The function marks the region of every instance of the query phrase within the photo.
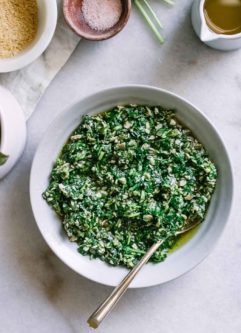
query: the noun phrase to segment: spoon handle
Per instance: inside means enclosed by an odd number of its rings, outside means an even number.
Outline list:
[[[151,246],[151,247],[145,254],[139,262],[124,278],[108,297],[97,309],[89,318],[87,322],[91,327],[96,328],[99,326],[102,321],[111,311],[125,292],[132,281],[137,274],[155,252],[161,245],[164,241],[165,240],[159,240],[159,241]]]

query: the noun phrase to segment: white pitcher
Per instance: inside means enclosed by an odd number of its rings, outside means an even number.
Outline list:
[[[229,51],[237,49],[241,47],[241,33],[237,34],[230,35],[218,34],[212,31],[208,26],[205,19],[204,14],[204,6],[205,0],[194,0],[192,8],[192,23],[194,30],[199,38],[203,42],[207,45],[213,48],[224,51]]]

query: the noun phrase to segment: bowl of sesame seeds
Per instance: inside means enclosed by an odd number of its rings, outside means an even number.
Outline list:
[[[181,239],[171,239],[153,257],[131,284],[133,288],[152,286],[172,280],[191,270],[210,253],[220,236],[227,222],[232,202],[233,185],[232,170],[226,149],[218,132],[204,114],[188,101],[170,92],[153,87],[133,85],[108,89],[85,98],[63,113],[52,123],[41,141],[33,162],[30,180],[30,193],[33,212],[40,231],[51,248],[60,259],[79,274],[100,283],[113,286],[117,285],[126,274],[128,269],[132,268],[153,242],[169,233],[182,227],[187,219],[200,219],[201,225],[192,233]]]
[[[20,1],[16,0],[4,0],[0,2],[0,73],[15,71],[26,66],[38,58],[45,50],[49,44],[53,36],[57,22],[57,5],[56,1],[40,0],[24,0]]]

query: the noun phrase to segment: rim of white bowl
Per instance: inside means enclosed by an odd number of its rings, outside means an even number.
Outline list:
[[[22,153],[25,146],[27,133],[26,128],[26,124],[24,116],[23,111],[15,97],[4,87],[0,86],[0,152],[8,155],[9,156],[7,161],[4,165],[0,166],[0,179],[2,179],[12,168],[15,164]]]
[[[56,0],[45,0],[44,4],[46,7],[46,14],[43,32],[42,33],[37,42],[22,52],[21,52],[14,57],[8,58],[0,59],[0,73],[5,73],[15,71],[20,69],[28,65],[37,59],[46,49],[50,43],[53,37],[56,28],[58,12],[57,8],[57,4]]]
[[[225,155],[226,163],[230,185],[228,191],[228,204],[226,203],[227,208],[225,212],[226,214],[223,224],[217,233],[214,242],[206,248],[202,249],[202,254],[190,264],[188,268],[181,269],[178,274],[171,272],[169,277],[161,280],[163,281],[156,280],[140,281],[136,282],[135,278],[129,288],[140,288],[149,287],[161,284],[167,283],[178,278],[194,269],[198,265],[207,257],[216,245],[221,236],[228,221],[228,219],[232,207],[233,191],[233,170],[227,150],[219,133],[215,127],[204,113],[186,99],[174,93],[164,89],[146,85],[139,85],[131,84],[133,85],[117,86],[102,90],[89,95],[81,99],[63,111],[51,122],[41,140],[36,151],[32,164],[30,175],[30,199],[34,218],[40,232],[48,245],[58,258],[74,271],[80,275],[92,281],[105,285],[114,287],[118,283],[113,283],[110,278],[106,278],[99,275],[97,276],[90,271],[80,271],[79,267],[76,262],[71,262],[71,258],[67,256],[68,251],[63,254],[64,250],[64,246],[61,246],[57,249],[50,234],[45,232],[41,225],[41,219],[38,215],[37,210],[38,208],[35,202],[34,196],[35,188],[34,183],[33,183],[38,154],[44,141],[45,137],[62,117],[77,104],[102,95],[108,93],[111,97],[111,93],[115,91],[128,89],[130,94],[130,100],[133,96],[131,90],[138,89],[142,89],[166,94],[176,99],[194,109],[197,114],[206,121],[217,138],[222,148]],[[198,231],[187,244],[188,244],[201,232],[200,228]],[[122,278],[129,272],[126,269],[125,272],[121,274],[120,282]],[[163,263],[155,264],[150,263],[145,266],[152,265],[157,266]],[[205,222],[201,226],[206,226]],[[139,273],[140,275],[143,270]],[[48,208],[52,211],[50,207]]]

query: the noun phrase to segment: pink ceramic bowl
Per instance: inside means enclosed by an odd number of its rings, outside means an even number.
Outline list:
[[[114,26],[109,29],[103,31],[92,29],[86,22],[83,15],[82,10],[82,0],[63,0],[63,10],[65,19],[67,23],[74,32],[81,37],[85,39],[90,40],[96,41],[108,39],[114,36],[122,30],[128,21],[130,15],[131,9],[131,0],[121,0],[122,4],[122,12],[119,20]]]

